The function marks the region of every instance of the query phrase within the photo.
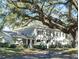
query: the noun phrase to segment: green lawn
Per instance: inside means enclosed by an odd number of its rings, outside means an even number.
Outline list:
[[[29,54],[42,53],[47,53],[49,51],[62,51],[66,54],[73,54],[77,53],[78,49],[74,48],[62,49],[64,48],[53,48],[46,50],[33,49],[21,48],[0,48],[0,54],[3,55],[8,55],[9,56],[13,55],[17,54],[15,55],[24,54]]]
[[[9,56],[13,55],[17,54],[16,55],[20,54],[20,52],[24,49],[12,48],[0,48],[0,54],[3,55]]]

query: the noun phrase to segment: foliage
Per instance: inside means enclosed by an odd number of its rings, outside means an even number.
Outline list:
[[[24,48],[28,48],[28,45],[23,45]]]
[[[76,48],[71,48],[69,49],[64,51],[63,54],[77,54],[78,53],[78,49]]]
[[[72,46],[68,44],[63,46],[65,48],[71,48]]]
[[[18,47],[14,44],[12,44],[8,47],[11,48],[15,48]]]
[[[0,47],[9,47],[9,44],[7,43],[0,43]]]
[[[11,48],[16,48],[17,46],[18,45],[6,43],[0,43],[0,47]]]
[[[17,26],[22,27],[22,26],[26,26],[25,22],[26,23],[28,23],[30,19],[38,20],[42,22],[44,24],[50,27],[50,26],[46,24],[49,24],[45,22],[44,19],[44,17],[47,21],[47,22],[51,23],[47,20],[53,20],[55,25],[55,26],[59,26],[55,24],[57,24],[62,25],[59,27],[63,28],[61,27],[63,26],[67,27],[65,28],[70,27],[71,23],[73,23],[72,20],[74,19],[70,20],[69,21],[70,17],[68,20],[68,13],[69,1],[66,0],[62,1],[54,1],[50,0],[50,1],[45,0],[47,1],[40,0],[42,1],[38,0],[40,1],[32,0],[26,0],[28,1],[20,0],[22,1],[18,0],[20,1],[16,0],[17,1],[9,0],[5,0],[7,1],[3,0],[5,1],[4,7],[5,5],[8,10],[7,13],[9,14],[5,14],[8,16],[6,17],[5,15],[6,19],[6,22],[8,25],[11,24],[9,25],[13,27]],[[69,11],[75,10],[71,13],[74,13],[74,11],[75,13],[75,18],[76,16],[77,18],[77,11],[76,13],[75,11],[76,11],[75,7],[73,7],[72,10]],[[51,25],[53,25],[52,22]],[[2,3],[1,6],[3,5]],[[19,24],[21,25],[16,25]],[[5,10],[5,7],[4,8]],[[66,10],[63,10],[64,9]],[[23,19],[20,19],[21,18]]]
[[[0,48],[0,53],[1,55],[10,56],[15,55],[19,55],[20,53],[23,49],[15,48]]]
[[[56,45],[51,44],[49,47],[50,48],[56,48]]]
[[[39,44],[41,45],[34,45],[33,47],[35,48],[44,50],[47,49],[47,46],[43,45]]]

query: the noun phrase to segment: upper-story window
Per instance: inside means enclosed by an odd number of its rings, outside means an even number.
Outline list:
[[[41,35],[40,31],[37,31],[38,36],[40,33]]]
[[[56,33],[57,38],[59,33],[57,32],[56,32]]]
[[[37,29],[37,33],[38,35],[43,34],[43,30],[41,29]]]
[[[43,34],[46,35],[46,30],[43,30]]]
[[[54,37],[55,35],[55,33],[53,32],[51,32],[51,36]]]
[[[68,37],[66,33],[65,37],[67,38]]]
[[[65,33],[62,33],[63,37],[65,37]]]
[[[50,31],[47,31],[46,35],[48,36],[52,36],[51,35]]]

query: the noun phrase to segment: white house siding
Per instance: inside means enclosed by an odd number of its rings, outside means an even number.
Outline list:
[[[45,30],[41,29],[41,31],[38,27],[36,31],[35,29],[36,32],[35,33],[37,32],[36,40],[42,40],[42,41],[45,45],[45,42],[48,48],[52,43],[55,44],[55,42],[59,42],[63,45],[67,44],[71,44],[71,40],[73,40],[72,36],[70,34],[66,34],[61,31],[57,29],[51,30],[51,33],[49,29],[43,29]],[[47,40],[51,40],[47,43],[46,42]],[[50,32],[50,34],[48,36],[47,34]],[[38,33],[39,31],[40,33],[41,34]],[[49,39],[49,38],[50,38],[51,39]]]

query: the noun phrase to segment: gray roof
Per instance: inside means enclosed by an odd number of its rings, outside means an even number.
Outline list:
[[[44,29],[46,28],[42,26],[35,27],[37,26],[32,26],[28,28],[21,29],[15,32],[9,31],[5,31],[3,32],[9,33],[12,37],[15,36],[20,36],[31,37],[35,37],[35,35],[33,33],[35,28],[39,28]],[[54,31],[61,31],[57,29],[53,29],[47,28],[45,29],[53,32]]]
[[[35,36],[33,34],[34,28],[32,27],[30,28],[28,28],[22,29],[18,31],[18,35],[23,35],[29,37]]]
[[[12,37],[17,35],[17,33],[16,32],[8,31],[4,31],[2,32],[7,33],[11,35]]]

